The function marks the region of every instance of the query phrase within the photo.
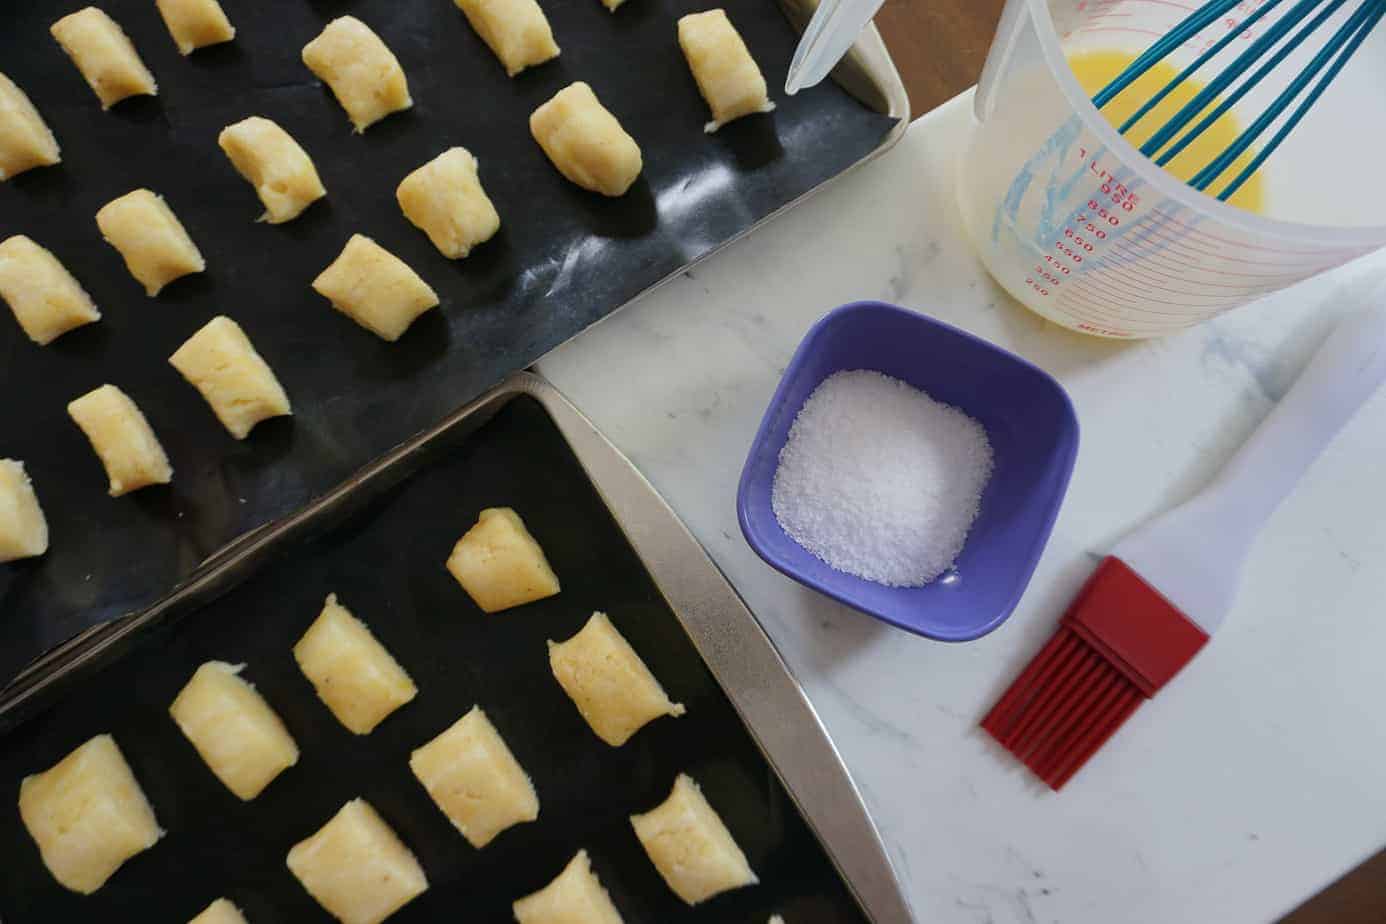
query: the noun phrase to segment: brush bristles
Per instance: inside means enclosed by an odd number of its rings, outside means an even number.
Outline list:
[[[981,726],[1054,790],[1060,789],[1146,698],[1139,688],[1067,626],[1062,626],[984,718]]]

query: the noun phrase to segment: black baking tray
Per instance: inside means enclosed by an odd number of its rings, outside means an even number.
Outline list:
[[[562,57],[510,80],[449,0],[221,0],[239,32],[234,42],[179,57],[151,0],[103,0],[160,81],[160,97],[129,99],[105,113],[46,29],[86,0],[7,0],[0,9],[0,67],[30,95],[62,143],[64,162],[0,184],[0,238],[24,232],[52,250],[91,293],[105,317],[40,349],[10,319],[0,316],[0,456],[25,460],[52,528],[52,548],[44,558],[0,566],[0,685],[32,657],[87,626],[149,604],[230,539],[299,507],[359,467],[633,298],[888,143],[899,120],[868,108],[831,81],[789,99],[778,93],[798,35],[773,0],[728,0],[725,5],[764,70],[779,109],[704,135],[707,112],[676,45],[675,19],[708,5],[694,0],[632,0],[612,15],[596,0],[545,0]],[[528,113],[576,78],[588,81],[643,147],[643,176],[625,197],[609,201],[563,181],[528,134]],[[233,440],[166,359],[195,329],[222,312],[238,320],[284,383],[296,416],[262,423],[244,443]],[[442,301],[395,344],[385,343],[330,308],[309,286],[355,231],[368,234],[405,260],[440,293]],[[400,215],[393,190],[406,173],[456,143],[472,149],[504,223],[500,234],[461,262],[448,262]],[[372,26],[401,60],[416,105],[355,136],[344,112],[301,63],[300,50],[331,18],[350,12]],[[262,207],[215,144],[220,128],[253,113],[282,123],[313,156],[330,194],[295,221],[278,227],[254,222]],[[174,282],[156,299],[148,299],[98,233],[93,216],[103,203],[142,185],[164,195],[208,260],[208,272]],[[66,402],[107,381],[119,385],[144,409],[176,468],[173,484],[110,500],[99,463],[65,413]]]
[[[286,852],[354,796],[368,799],[418,856],[429,877],[431,889],[391,921],[510,920],[510,902],[545,885],[583,847],[628,922],[764,923],[773,912],[796,924],[866,921],[849,890],[546,411],[535,399],[521,395],[506,403],[478,431],[453,430],[327,513],[313,516],[254,565],[230,569],[226,581],[161,613],[53,686],[0,736],[0,787],[13,795],[22,776],[46,768],[93,734],[113,733],[168,833],[156,846],[129,861],[92,897],[65,891],[48,875],[12,804],[0,815],[0,917],[8,924],[89,920],[185,921],[219,895],[236,901],[252,922],[329,920],[285,868]],[[254,801],[243,804],[215,779],[166,713],[168,705],[199,664],[210,659],[247,663],[245,674],[264,693],[301,746],[302,757]],[[459,835],[409,772],[407,755],[478,703],[484,707],[534,781],[542,803],[539,822],[514,827],[478,852]],[[598,609],[607,612],[688,715],[651,723],[622,748],[610,748],[592,733],[550,674],[544,641],[569,637]],[[333,591],[362,618],[412,675],[421,693],[366,737],[355,737],[337,723],[296,667],[290,649]],[[667,889],[635,840],[627,818],[664,800],[678,772],[698,779],[762,880],[689,910]],[[564,590],[553,598],[493,616],[481,613],[442,566],[453,544],[483,507],[499,504],[519,510],[560,576]]]

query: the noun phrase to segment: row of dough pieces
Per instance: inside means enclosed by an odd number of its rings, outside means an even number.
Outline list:
[[[624,195],[643,167],[641,149],[585,83],[577,81],[532,113],[529,124],[536,140],[562,174],[577,185],[608,196]],[[392,113],[413,107],[407,79],[396,57],[374,31],[352,15],[333,19],[301,52],[306,66],[330,87],[358,133]],[[701,93],[713,113],[704,130],[711,132],[736,118],[773,110],[765,80],[741,37],[721,8],[682,17],[678,22],[678,40]],[[100,8],[88,7],[57,20],[50,29],[106,109],[130,96],[158,94],[157,83],[120,26]],[[536,0],[455,0],[474,29],[497,56],[510,76],[560,55],[548,22]],[[32,102],[12,81],[0,74],[0,181],[32,168],[60,163],[60,146]],[[216,0],[157,0],[167,23],[184,55],[204,45],[230,41],[236,34]],[[261,193],[272,222],[289,220],[323,193],[319,184],[287,194],[279,190],[283,214],[277,215],[258,176],[236,164]],[[289,176],[302,182],[300,162],[311,163],[288,134],[272,139],[274,157],[286,156]],[[613,10],[624,0],[602,0]]]
[[[86,895],[98,890],[126,860],[154,845],[162,834],[150,805],[111,735],[98,735],[49,769],[22,780],[18,810],[48,869],[63,886]],[[377,924],[428,888],[419,862],[366,801],[349,801],[324,827],[289,851],[286,864],[308,892],[332,915],[349,924]],[[236,797],[249,802],[299,758],[298,746],[272,707],[240,674],[243,666],[212,660],[200,666],[172,703],[169,713],[213,773]],[[481,849],[508,827],[538,819],[539,799],[531,780],[483,710],[478,705],[438,736],[412,752],[409,767],[437,805],[474,848]],[[419,693],[410,676],[363,622],[329,594],[320,614],[293,648],[294,659],[328,709],[351,732],[364,736]],[[563,643],[548,642],[551,671],[596,735],[617,748],[653,719],[684,714],[606,615],[595,612],[583,629]],[[659,807],[631,818],[635,833],[669,887],[689,905],[758,881],[739,845],[691,778],[680,774],[668,799]],[[556,595],[562,588],[543,551],[514,509],[489,507],[455,545],[446,566],[480,608],[490,614]],[[519,924],[552,924],[575,921],[616,924],[622,920],[581,850],[549,886],[513,905]],[[232,904],[222,898],[194,921],[243,920]]]

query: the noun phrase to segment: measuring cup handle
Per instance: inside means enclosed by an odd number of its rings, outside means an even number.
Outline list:
[[[1030,24],[1031,17],[1028,0],[1008,0],[1005,7],[987,56],[974,99],[974,114],[979,121],[988,121],[995,106],[995,97],[1000,76],[1006,71],[1011,57],[1024,29]]]

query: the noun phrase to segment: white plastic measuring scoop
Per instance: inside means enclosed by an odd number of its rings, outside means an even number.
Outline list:
[[[1067,55],[1087,51],[1142,51],[1189,13],[1186,5],[1143,0],[1008,0],[975,96],[973,134],[959,168],[959,200],[968,233],[988,270],[1017,299],[1049,320],[1087,333],[1116,338],[1144,338],[1178,331],[1386,245],[1386,187],[1377,182],[1386,136],[1386,31],[1378,28],[1298,128],[1262,169],[1266,192],[1266,215],[1251,214],[1202,194],[1164,172],[1132,147],[1097,111],[1067,65]],[[1294,55],[1244,101],[1248,113],[1260,113],[1304,63]],[[1181,68],[1240,22],[1235,16],[1216,22],[1171,58]],[[1336,16],[1350,15],[1349,3]]]
[[[788,71],[784,92],[791,95],[820,83],[844,56],[883,4],[884,0],[821,0],[801,38]]]

